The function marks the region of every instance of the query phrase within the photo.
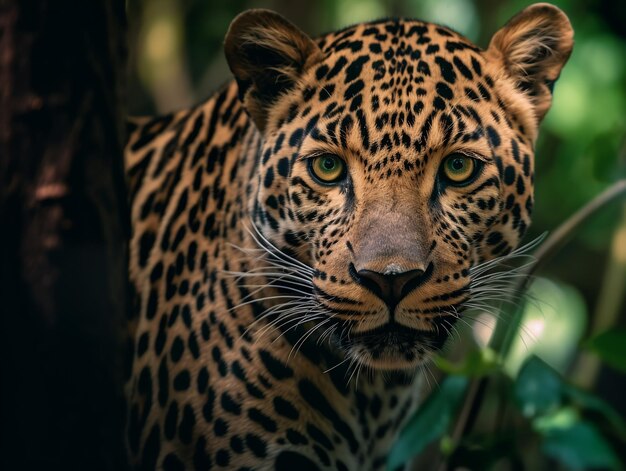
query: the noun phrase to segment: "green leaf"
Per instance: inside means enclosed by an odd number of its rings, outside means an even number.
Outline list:
[[[533,428],[536,432],[544,435],[556,429],[564,429],[572,426],[580,420],[580,416],[577,410],[572,407],[561,407],[549,413],[534,418],[532,422]]]
[[[399,466],[403,465],[423,450],[426,446],[446,433],[459,405],[463,398],[468,382],[468,378],[461,376],[448,376],[442,383],[439,390],[434,391],[421,406],[404,429],[390,452],[387,465],[388,469],[395,469]]]
[[[587,347],[596,354],[604,361],[616,369],[626,373],[626,330],[613,329],[598,335],[587,342]]]
[[[515,386],[515,396],[517,401],[524,416],[528,417],[532,417],[546,413],[556,408],[561,403],[562,393],[562,381],[557,372],[555,371],[541,359],[536,356],[531,356],[524,364],[521,369],[517,378]]]
[[[487,375],[497,370],[500,365],[497,355],[492,349],[486,348],[474,350],[465,355],[463,362],[456,364],[442,357],[436,357],[435,362],[436,366],[443,371],[450,374],[460,375],[474,377],[479,377]]]
[[[593,410],[603,415],[605,418],[611,425],[615,431],[622,439],[626,441],[626,423],[617,411],[610,405],[599,397],[570,385],[564,384],[563,391],[567,397],[579,404],[584,408],[588,410]]]
[[[567,469],[578,470],[593,468],[616,470],[623,469],[615,453],[607,442],[591,424],[582,421],[578,421],[569,426],[562,428],[553,428],[545,433],[542,448],[543,452],[562,463]]]
[[[446,468],[452,470],[462,469],[477,470],[481,470],[502,469],[503,460],[510,466],[504,466],[505,469],[523,469],[519,454],[521,450],[517,449],[515,438],[517,434],[510,431],[501,430],[497,433],[475,434],[462,438],[460,442],[456,446],[452,455],[448,458]]]

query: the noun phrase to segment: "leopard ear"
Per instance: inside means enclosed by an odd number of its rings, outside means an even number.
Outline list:
[[[306,69],[323,58],[322,53],[313,40],[291,23],[277,13],[262,9],[252,9],[242,13],[233,20],[225,38],[225,51],[227,62],[237,81],[239,88],[239,95],[250,116],[261,131],[265,130],[269,110],[280,94],[291,88]]]
[[[501,29],[491,39],[487,53],[501,61],[506,71],[514,80],[517,88],[526,93],[532,103],[535,115],[539,121],[544,117],[551,104],[553,86],[570,55],[573,47],[573,29],[567,16],[557,7],[543,2],[527,7],[515,16]]]

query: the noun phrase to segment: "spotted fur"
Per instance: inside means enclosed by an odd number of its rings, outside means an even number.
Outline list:
[[[128,387],[128,446],[138,469],[382,469],[394,438],[417,405],[421,378],[420,367],[441,345],[472,294],[473,270],[478,264],[506,254],[516,247],[528,226],[533,202],[533,149],[541,119],[549,108],[553,85],[572,48],[572,30],[563,12],[541,3],[527,8],[498,31],[485,51],[446,27],[415,20],[392,19],[360,24],[312,40],[277,14],[254,9],[233,20],[224,48],[235,79],[199,106],[158,118],[133,120],[127,152],[127,166],[133,221],[130,274],[134,289],[133,362]],[[441,163],[454,152],[474,159],[480,171],[464,186],[454,186],[442,176]],[[313,178],[307,162],[319,155],[339,156],[347,168],[345,179],[325,186]]]

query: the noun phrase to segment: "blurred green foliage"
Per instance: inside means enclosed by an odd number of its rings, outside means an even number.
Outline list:
[[[490,333],[462,326],[465,356],[439,360],[438,366],[452,376],[442,381],[396,446],[391,463],[397,465],[424,448],[432,440],[440,439],[438,451],[473,469],[488,469],[504,454],[513,466],[523,462],[536,464],[537,457],[527,450],[539,448],[536,438],[540,436],[543,453],[570,469],[602,468],[617,469],[626,459],[623,429],[625,377],[617,371],[626,369],[624,329],[626,325],[624,296],[626,289],[626,203],[605,208],[557,255],[541,274],[552,280],[536,282],[531,289],[534,302],[522,306],[522,329],[506,360],[485,348]],[[135,114],[161,113],[198,103],[231,77],[220,46],[231,19],[247,8],[269,8],[279,12],[310,34],[315,35],[354,23],[387,16],[413,17],[448,25],[485,48],[492,34],[513,15],[532,2],[521,0],[329,0],[310,1],[276,0],[128,0],[131,84],[129,109]],[[561,0],[553,2],[567,12],[575,29],[575,49],[556,86],[553,105],[542,126],[536,150],[535,209],[529,240],[544,232],[551,231],[586,202],[626,174],[626,2],[605,0]],[[511,420],[520,427],[520,433],[465,437],[465,445],[453,443],[447,433],[468,379],[502,370],[506,375],[497,383],[510,393],[503,395],[518,406]],[[594,396],[569,385],[562,377],[594,391]],[[485,418],[497,415],[485,400]],[[578,348],[580,340],[587,341],[588,350]],[[617,368],[602,368],[601,360]]]

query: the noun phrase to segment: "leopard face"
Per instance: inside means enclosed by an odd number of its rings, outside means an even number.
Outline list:
[[[239,85],[240,98],[263,137],[258,151],[255,190],[250,200],[250,214],[264,241],[307,268],[296,270],[288,262],[281,267],[294,283],[281,283],[279,291],[308,297],[313,325],[348,357],[376,369],[412,369],[441,347],[472,293],[472,268],[515,249],[529,224],[533,200],[534,145],[540,122],[550,106],[553,85],[572,49],[572,33],[567,18],[556,8],[541,4],[526,9],[495,34],[487,50],[479,49],[454,31],[434,24],[410,20],[387,20],[359,25],[313,40],[278,15],[260,9],[242,14],[232,24],[225,43],[227,58]]]

